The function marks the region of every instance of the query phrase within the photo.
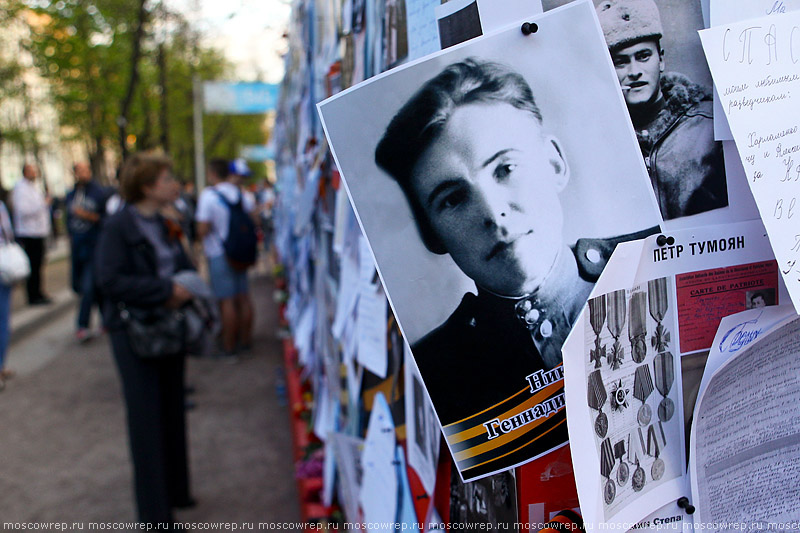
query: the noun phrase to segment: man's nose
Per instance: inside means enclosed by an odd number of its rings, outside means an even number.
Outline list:
[[[503,237],[509,233],[508,228],[509,217],[511,210],[511,206],[509,201],[496,191],[492,193],[484,196],[484,202],[483,225],[488,229],[497,230]]]

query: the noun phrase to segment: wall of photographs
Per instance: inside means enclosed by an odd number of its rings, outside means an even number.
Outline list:
[[[316,108],[317,102],[401,63],[440,50],[436,18],[440,1],[295,1],[288,37],[289,49],[273,141],[277,151],[277,202],[275,210],[275,242],[284,270],[285,317],[291,336],[286,342],[287,388],[296,442],[299,482],[304,518],[333,524],[344,522],[375,531],[375,523],[406,523],[408,528],[429,530],[446,523],[482,524],[489,529],[516,529],[519,523],[543,524],[554,518],[567,522],[579,519],[571,513],[578,505],[568,446],[541,460],[467,484],[463,483],[440,436],[442,430],[376,274],[372,253],[363,235],[326,142]],[[505,6],[510,15],[526,6]]]
[[[794,209],[794,160],[797,113],[785,96],[741,93],[800,82],[777,57],[794,59],[800,1],[620,0],[294,0],[285,71],[273,140],[276,156],[275,244],[283,267],[286,369],[303,518],[329,526],[372,531],[455,529],[490,530],[592,529],[609,522],[617,529],[683,530],[700,519],[755,524],[800,520],[800,507],[754,504],[725,511],[707,501],[735,502],[742,479],[767,480],[765,470],[743,472],[741,458],[787,452],[791,465],[800,465],[800,452],[788,436],[750,443],[745,451],[720,459],[752,437],[724,434],[730,446],[695,448],[694,431],[706,438],[719,428],[692,415],[740,397],[745,389],[711,374],[724,367],[746,368],[747,353],[765,349],[793,350],[785,334],[797,314],[791,300],[800,283],[794,274],[800,238],[787,228]],[[460,186],[452,168],[489,168],[493,185],[514,186],[528,149],[544,162],[512,197]],[[432,139],[418,142],[441,92],[458,93],[460,83],[498,92],[455,104]],[[733,55],[730,34],[746,44],[754,27],[767,27],[766,60],[745,72],[724,63]],[[800,434],[796,417],[780,415],[785,396],[800,399],[800,380],[782,384],[760,422]],[[513,219],[525,221],[519,232],[485,234]],[[475,199],[482,227],[470,229],[467,203]],[[763,15],[786,15],[770,25],[741,20]],[[711,83],[724,77],[726,90],[714,100]],[[693,465],[694,456],[718,458],[720,463]],[[783,177],[778,190],[768,180]]]

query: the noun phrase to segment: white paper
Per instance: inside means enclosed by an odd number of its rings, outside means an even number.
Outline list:
[[[524,21],[526,18],[543,12],[543,9],[541,0],[478,0],[478,7],[482,26],[485,34],[500,29],[511,24]]]
[[[361,284],[357,308],[357,336],[358,340],[357,361],[372,372],[382,378],[386,378],[388,362],[387,341],[387,324],[388,302],[380,284]]]
[[[770,16],[730,25],[717,26],[700,32],[705,52],[738,148],[749,183],[763,220],[787,287],[796,310],[800,310],[800,236],[797,232],[796,205],[800,192],[800,105],[796,102],[800,91],[800,75],[795,64],[800,58],[800,12],[791,12],[778,17]]]
[[[370,533],[395,531],[394,524],[396,518],[398,497],[398,482],[395,464],[395,428],[389,407],[383,394],[379,392],[375,397],[367,431],[362,458],[363,477],[359,499],[366,523],[377,527],[369,529]]]
[[[357,317],[356,333],[357,337],[357,361],[375,374],[382,378],[386,377],[388,363],[387,340],[387,332],[388,302],[377,276],[372,256],[366,238],[359,236],[359,267]]]
[[[408,60],[414,60],[440,50],[438,28],[436,20],[435,9],[440,4],[440,0],[406,0],[406,16],[408,32],[408,43],[409,47]]]
[[[710,27],[729,24],[770,15],[776,15],[800,9],[800,0],[710,0]],[[721,101],[715,87],[714,100],[714,116],[715,140],[733,140],[734,138],[727,121]]]
[[[341,257],[339,288],[336,300],[336,310],[332,327],[332,333],[335,338],[340,339],[347,321],[356,305],[359,294],[358,288],[359,270],[359,266],[356,260],[351,254],[343,253]]]
[[[362,456],[364,444],[364,440],[344,433],[334,433],[329,441],[332,445],[338,476],[341,482],[337,483],[339,498],[343,508],[345,516],[349,522],[354,523],[355,530],[360,530],[359,523],[359,496],[362,480]]]
[[[692,500],[697,510],[694,516],[695,527],[721,529],[720,525],[737,524],[744,530],[761,530],[790,531],[800,527],[800,508],[797,497],[797,485],[800,478],[800,319],[793,316],[768,333],[758,337],[717,369],[696,404],[691,443]]]
[[[408,455],[408,465],[416,471],[427,494],[432,495],[434,490],[440,445],[441,432],[426,389],[425,389],[408,344],[404,341],[405,395],[406,432]]]
[[[312,339],[314,321],[316,314],[316,307],[313,300],[306,305],[301,313],[293,333],[294,342],[298,352],[298,362],[300,366],[306,366],[311,362],[312,356]]]
[[[753,295],[762,294],[773,303],[789,300],[781,281],[768,239],[760,220],[677,231],[667,234],[675,240],[672,245],[658,246],[655,235],[644,240],[619,244],[590,298],[622,289],[638,292],[650,291],[647,281],[667,277],[669,297],[667,311],[662,323],[669,333],[666,349],[675,356],[675,383],[669,396],[676,408],[672,420],[679,421],[680,443],[684,443],[680,357],[685,354],[708,350],[720,320],[725,316],[745,309]],[[622,508],[615,507],[607,513],[600,474],[600,457],[594,425],[599,412],[587,404],[588,374],[594,369],[588,365],[587,347],[594,349],[594,335],[586,306],[563,347],[567,414],[574,470],[587,474],[575,477],[584,518],[587,525],[608,522],[630,526],[689,492],[688,481],[682,475],[649,490],[652,479],[648,470],[645,488]],[[622,369],[633,366],[628,314],[619,341],[624,349]],[[606,358],[601,360],[601,372],[608,373],[613,342],[609,340],[610,332],[606,324],[601,331],[601,343],[606,349]],[[653,372],[651,349],[655,330],[652,316],[648,310],[646,321],[647,362]],[[660,392],[654,389],[649,397],[653,419],[657,420]],[[675,440],[664,427],[668,448],[683,453],[685,446],[674,447]],[[643,402],[632,397],[626,410],[636,412]],[[622,387],[633,390],[632,377],[622,375]],[[609,400],[603,409],[609,419],[613,416]],[[684,462],[678,466],[681,472],[686,471]],[[637,430],[631,438],[639,441]],[[623,486],[631,488],[630,478]],[[613,473],[618,471],[617,460]]]

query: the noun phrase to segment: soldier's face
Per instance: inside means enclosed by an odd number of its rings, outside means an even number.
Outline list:
[[[564,246],[562,235],[563,216],[558,194],[566,184],[568,177],[567,167],[555,139],[544,134],[534,115],[505,103],[473,103],[456,108],[440,134],[422,154],[412,170],[411,180],[412,190],[426,215],[434,232],[458,266],[480,286],[502,295],[516,296],[536,290],[552,268],[559,252]]]
[[[664,69],[664,62],[657,43],[653,41],[644,41],[612,52],[612,58],[616,71],[627,105],[632,107],[655,102],[661,94],[660,85],[660,76]]]

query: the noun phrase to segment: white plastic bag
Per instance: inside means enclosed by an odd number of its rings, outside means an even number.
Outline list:
[[[8,242],[0,245],[0,282],[6,285],[10,285],[27,278],[30,274],[30,263],[26,254],[20,245],[15,242]]]

